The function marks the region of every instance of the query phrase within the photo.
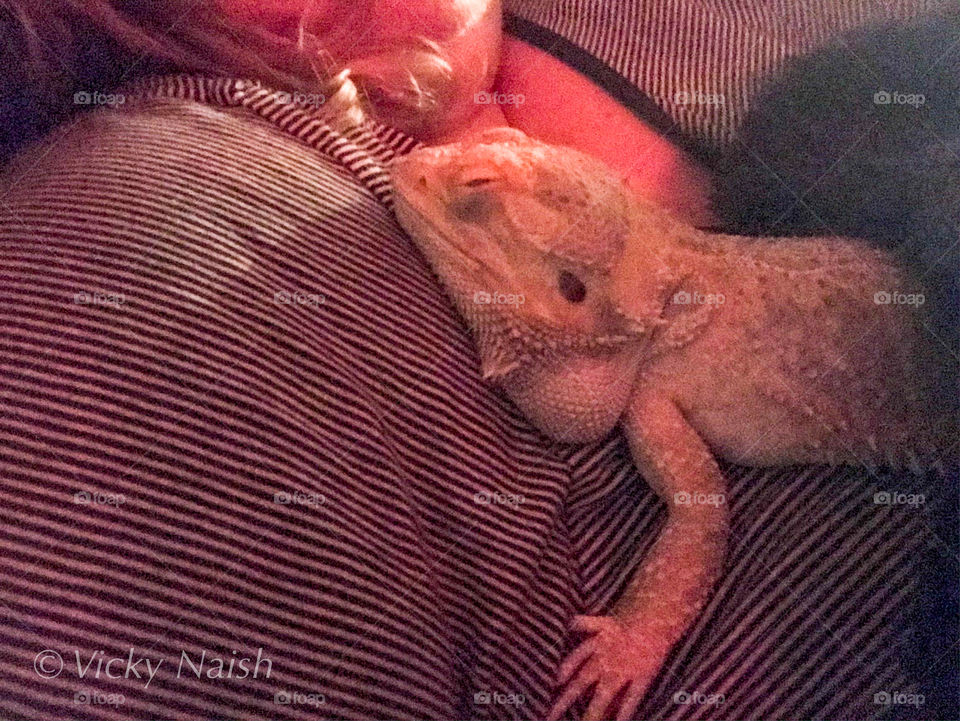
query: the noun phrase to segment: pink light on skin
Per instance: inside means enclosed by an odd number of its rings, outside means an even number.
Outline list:
[[[500,69],[496,86],[500,92],[524,95],[525,103],[518,105],[504,105],[503,110],[508,124],[546,142],[567,145],[597,157],[619,172],[629,187],[639,195],[671,210],[679,217],[696,226],[713,225],[716,221],[709,198],[711,183],[709,173],[657,132],[639,120],[590,80],[547,53],[516,39],[506,37],[503,42]]]

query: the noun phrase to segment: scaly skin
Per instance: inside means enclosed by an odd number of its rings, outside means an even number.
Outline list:
[[[572,628],[594,633],[563,662],[559,681],[566,685],[549,715],[554,720],[595,684],[585,718],[630,718],[670,650],[703,607],[722,568],[729,526],[724,481],[714,457],[748,465],[763,466],[813,462],[923,466],[944,463],[956,438],[949,370],[936,355],[936,340],[925,330],[919,293],[883,252],[840,238],[766,239],[708,234],[685,225],[665,211],[634,196],[603,164],[570,149],[542,144],[513,129],[490,130],[470,142],[419,150],[398,161],[393,173],[397,216],[431,263],[476,337],[485,378],[497,384],[544,433],[561,441],[597,441],[621,422],[637,467],[669,508],[667,525],[609,616],[577,616]],[[609,704],[621,690],[625,693],[615,709]]]

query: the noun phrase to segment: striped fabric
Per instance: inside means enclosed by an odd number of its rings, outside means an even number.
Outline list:
[[[588,447],[551,446],[508,403],[482,385],[469,337],[421,259],[390,217],[383,165],[413,144],[392,130],[373,125],[337,134],[316,114],[255,83],[173,76],[143,82],[120,107],[89,112],[8,167],[0,186],[0,529],[0,718],[411,718],[537,719],[553,699],[552,679],[570,643],[564,630],[574,613],[601,613],[611,605],[663,523],[664,509],[634,470],[620,434]],[[911,667],[909,642],[929,556],[947,546],[932,520],[945,495],[925,483],[862,470],[790,469],[774,472],[729,468],[734,542],[725,576],[709,607],[673,655],[637,717],[678,719],[811,718],[937,717],[952,701],[927,690],[923,705],[912,707],[932,669]],[[925,493],[925,503],[877,504],[875,492]]]
[[[956,5],[950,0],[566,0],[506,0],[503,7],[515,17],[513,28],[526,39],[552,52],[554,46],[567,41],[596,58],[651,98],[657,107],[707,154],[731,141],[762,85],[774,77],[791,57],[806,55],[843,32],[868,23],[908,19],[932,9]]]

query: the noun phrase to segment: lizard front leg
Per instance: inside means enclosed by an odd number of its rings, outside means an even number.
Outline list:
[[[577,698],[594,686],[592,698],[584,717],[588,721],[609,717],[629,719],[673,647],[703,607],[723,566],[729,528],[724,479],[709,449],[670,399],[649,391],[637,392],[622,420],[638,470],[669,508],[667,524],[609,616],[577,616],[572,629],[593,634],[574,650],[560,667],[559,684],[566,686],[547,718],[556,721]],[[613,700],[622,693],[618,708],[608,708]]]

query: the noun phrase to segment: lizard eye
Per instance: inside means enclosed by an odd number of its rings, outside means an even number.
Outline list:
[[[480,223],[484,222],[490,215],[491,211],[491,205],[489,196],[481,192],[475,192],[453,200],[450,205],[449,209],[453,216],[459,220],[467,222]]]
[[[568,301],[572,303],[580,303],[585,300],[587,292],[586,287],[582,281],[574,274],[564,270],[559,273],[558,282],[558,288],[562,296]]]
[[[464,187],[474,188],[484,186],[494,182],[494,179],[489,177],[477,177],[463,183]]]

